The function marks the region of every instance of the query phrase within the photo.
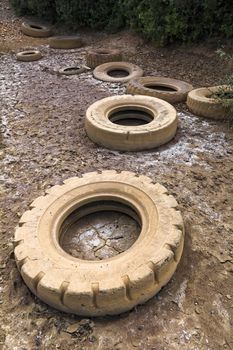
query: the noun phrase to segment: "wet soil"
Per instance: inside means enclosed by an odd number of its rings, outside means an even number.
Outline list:
[[[128,32],[114,34],[81,32],[87,46],[73,50],[56,50],[48,48],[47,39],[37,39],[24,36],[18,31],[22,20],[14,16],[6,0],[0,3],[0,28],[3,39],[0,49],[0,61],[1,147],[0,151],[1,163],[0,179],[1,183],[0,290],[0,349],[7,350],[45,349],[120,350],[136,349],[145,350],[220,350],[233,348],[232,326],[233,304],[233,246],[232,242],[233,220],[232,210],[233,204],[232,182],[233,174],[233,139],[232,126],[227,122],[210,121],[190,114],[184,104],[177,105],[179,124],[177,135],[169,144],[154,150],[132,153],[111,151],[94,144],[86,136],[84,128],[84,117],[87,107],[97,99],[125,92],[125,85],[106,83],[95,80],[90,71],[79,75],[65,76],[56,73],[61,67],[79,65],[85,62],[85,51],[91,48],[111,47],[123,50],[126,59],[141,66],[147,75],[160,75],[185,80],[196,87],[220,84],[223,76],[232,73],[232,63],[220,59],[216,54],[218,43],[211,42],[198,45],[180,46],[161,49]],[[127,170],[146,175],[165,186],[177,198],[185,222],[186,232],[184,254],[176,272],[170,282],[150,301],[120,316],[85,319],[59,312],[47,306],[28,291],[19,274],[14,261],[12,240],[19,218],[33,200],[49,188],[72,176],[80,176],[85,172],[106,169]],[[44,56],[40,61],[27,63],[15,61],[15,53],[27,49],[38,48]],[[228,43],[226,49],[232,54],[232,44]]]

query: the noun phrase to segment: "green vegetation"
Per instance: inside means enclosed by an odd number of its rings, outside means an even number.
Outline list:
[[[56,15],[56,5],[54,0],[10,0],[13,6],[16,10],[17,14],[21,15],[28,14],[39,15],[37,16],[52,18],[55,20],[57,16]]]
[[[223,80],[223,83],[224,87],[219,88],[218,92],[214,94],[214,98],[218,101],[225,107],[229,110],[229,114],[233,116],[233,74],[230,75]],[[223,60],[232,62],[233,64],[233,56],[226,53],[223,48],[219,48],[216,52]]]
[[[233,74],[229,77],[228,77],[224,83],[227,85],[227,89],[222,87],[218,89],[220,90],[215,94],[214,98],[218,101],[225,107],[229,110],[229,114],[233,116]]]
[[[223,36],[229,38],[233,36],[233,21],[232,0],[10,0],[19,14],[30,13],[49,17],[55,21],[60,21],[65,23],[74,28],[81,27],[86,27],[102,29],[107,29],[113,31],[126,27],[131,28],[141,33],[147,38],[158,42],[163,45],[177,41],[182,42],[188,42],[210,37]]]

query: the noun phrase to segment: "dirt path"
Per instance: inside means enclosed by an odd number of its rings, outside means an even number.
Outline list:
[[[92,143],[84,132],[84,116],[87,107],[96,100],[111,95],[124,93],[125,87],[118,84],[103,83],[94,79],[90,73],[67,77],[57,75],[56,70],[66,65],[84,62],[85,50],[91,47],[112,46],[124,50],[127,59],[143,67],[146,74],[163,75],[185,80],[196,86],[204,86],[219,83],[223,75],[231,72],[231,66],[218,58],[215,52],[216,46],[211,44],[165,49],[159,49],[126,32],[113,35],[97,33],[83,33],[87,45],[79,50],[59,51],[49,49],[46,40],[25,37],[19,33],[18,26],[21,20],[15,18],[5,1],[1,3],[0,28],[5,40],[0,48],[0,91],[2,142],[0,150],[1,166],[0,180],[3,191],[1,197],[0,276],[0,349],[7,350],[45,349],[120,350],[136,349],[145,350],[212,350],[233,349],[232,325],[233,285],[232,277],[233,265],[232,235],[233,223],[232,211],[233,133],[229,124],[201,119],[191,115],[183,104],[177,106],[179,113],[179,130],[174,140],[164,147],[146,152],[129,153],[106,150]],[[61,313],[45,305],[31,294],[21,279],[14,262],[12,239],[19,217],[36,197],[42,195],[47,188],[69,177],[79,176],[87,171],[109,169],[128,170],[151,177],[165,186],[178,200],[186,224],[186,233],[184,255],[175,275],[169,283],[159,294],[144,305],[120,316],[100,318],[91,320]],[[45,56],[41,61],[30,63],[20,63],[15,60],[14,51],[33,47],[39,48]]]

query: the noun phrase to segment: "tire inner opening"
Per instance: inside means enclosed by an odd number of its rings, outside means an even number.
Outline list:
[[[132,107],[128,107],[130,108],[122,108],[112,112],[108,117],[111,122],[118,125],[129,126],[139,126],[147,124],[151,122],[154,118],[152,114],[145,110]]]
[[[116,78],[121,78],[126,77],[130,74],[129,73],[127,70],[123,69],[113,69],[111,70],[110,70],[106,73],[110,76]]]
[[[42,30],[43,28],[40,26],[34,25],[30,25],[31,28]]]
[[[113,257],[123,252],[131,247],[140,235],[141,229],[141,219],[134,209],[127,205],[116,201],[104,200],[100,200],[100,201],[89,203],[75,210],[66,218],[61,226],[59,234],[59,244],[64,251],[74,257],[85,260],[101,260]]]
[[[24,52],[23,55],[31,55],[36,53],[33,51],[29,52]]]
[[[65,68],[64,71],[74,71],[80,69],[80,67],[68,67],[70,68]]]
[[[163,91],[174,92],[178,90],[175,88],[169,87],[171,86],[166,86],[154,84],[145,84],[147,85],[143,85],[146,87],[154,90]]]
[[[100,50],[102,51],[97,51],[98,54],[102,55],[106,55],[110,54],[110,52],[106,50]]]

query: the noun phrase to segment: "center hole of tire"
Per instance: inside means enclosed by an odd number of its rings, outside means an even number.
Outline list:
[[[34,25],[30,25],[30,27],[34,29],[38,29],[41,30],[43,28],[40,26]]]
[[[70,68],[65,68],[64,71],[72,71],[77,70],[81,67],[68,67]]]
[[[87,204],[73,211],[64,221],[60,229],[60,233],[59,244],[65,252],[74,257],[85,260],[101,260],[113,257],[123,252],[131,247],[137,239],[141,231],[141,222],[139,217],[135,210],[128,205],[115,201],[104,200]]]
[[[36,52],[31,51],[33,52],[24,52],[23,55],[31,55],[35,53]]]
[[[118,125],[127,126],[139,126],[147,124],[151,122],[154,118],[154,116],[149,112],[143,109],[137,108],[133,108],[128,107],[130,108],[123,108],[119,109],[116,111],[111,112],[108,118],[113,123]]]
[[[173,92],[177,91],[177,89],[167,86],[160,85],[158,84],[159,85],[155,84],[146,84],[145,87],[155,90],[164,91]]]
[[[99,53],[98,54],[102,55],[106,55],[109,54],[109,51],[105,50],[107,51],[102,50],[97,52]]]
[[[130,74],[129,73],[127,70],[121,69],[113,69],[111,70],[110,70],[106,73],[110,76],[116,78],[121,78],[126,77]]]

